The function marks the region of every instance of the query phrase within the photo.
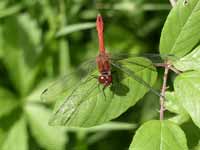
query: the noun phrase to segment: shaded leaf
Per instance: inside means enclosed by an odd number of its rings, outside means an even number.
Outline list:
[[[3,39],[2,45],[3,53],[3,61],[8,69],[9,75],[17,91],[22,95],[23,95],[29,91],[34,82],[35,77],[38,70],[37,66],[36,66],[38,55],[39,55],[41,51],[39,47],[41,33],[34,20],[31,20],[30,16],[26,14],[22,15],[20,15],[16,17],[11,17],[7,19],[6,20],[4,25],[3,26],[3,33],[1,38]]]
[[[191,150],[200,150],[200,141],[199,141],[198,145],[197,145]]]
[[[7,17],[13,15],[17,13],[23,8],[22,5],[23,4],[19,4],[6,8],[0,9],[0,19],[4,17]]]
[[[190,121],[186,122],[185,123],[181,125],[181,127],[185,134],[187,139],[188,146],[190,149],[196,147],[198,145],[200,138],[200,128],[197,127],[192,121],[191,119]]]
[[[59,43],[59,58],[60,56],[59,61],[60,59],[59,64],[59,74],[62,75],[69,73],[71,70],[70,60],[69,49],[69,45],[67,41],[63,39],[61,39]]]
[[[69,25],[60,29],[57,33],[56,35],[57,37],[64,36],[73,32],[78,32],[76,31],[84,30],[88,29],[93,28],[96,26],[96,23],[88,22],[84,22],[86,23],[81,23],[77,24]]]
[[[114,53],[118,50],[118,52],[131,52],[136,54],[136,53],[140,52],[144,52],[144,50],[148,48],[145,47],[146,45],[139,41],[132,33],[116,24],[111,24],[106,27],[105,34],[106,48],[109,49],[109,52]],[[96,44],[93,47],[95,48],[97,44],[98,43],[93,42],[93,44]],[[125,36],[120,36],[122,35],[127,35]]]
[[[192,71],[192,72],[183,73],[177,77],[174,84],[175,88],[175,93],[184,108],[188,113],[191,117],[195,124],[199,127],[200,127],[200,77],[200,72],[196,71]]]
[[[21,118],[20,120],[15,123],[8,133],[7,137],[3,144],[1,149],[4,150],[28,150],[28,144],[27,139],[28,141],[27,137],[28,138],[26,127],[26,123],[24,118]]]
[[[18,102],[16,99],[9,91],[2,88],[0,88],[0,117],[1,117],[8,114],[9,113],[20,104]]]
[[[0,130],[0,148],[1,148],[3,143],[6,138],[7,134],[6,131],[4,131],[1,127]]]
[[[190,0],[187,5],[183,4],[184,0],[179,0],[176,5],[172,10],[166,20],[164,27],[162,31],[160,42],[160,53],[163,54],[173,54],[179,57],[183,56],[192,50],[195,45],[199,42],[200,38],[200,20],[199,22],[200,14],[200,10],[199,12],[200,6],[200,1],[198,0]]]
[[[184,133],[179,126],[169,121],[165,121],[153,120],[154,121],[150,121],[144,124],[137,130],[132,142],[129,148],[131,150],[177,150],[188,150],[187,145],[186,137],[185,137]]]
[[[50,114],[50,110],[49,110],[43,106],[39,105],[30,104],[26,106],[26,112],[29,123],[30,124],[31,132],[35,139],[42,147],[47,149],[50,150],[64,150],[67,138],[65,135],[64,129],[60,127],[52,127],[48,125],[48,121]]]
[[[119,122],[110,122],[100,125],[88,128],[81,128],[77,127],[79,128],[74,127],[76,128],[72,127],[67,129],[69,131],[80,132],[78,131],[93,132],[109,131],[116,130],[130,130],[136,128],[136,124],[125,123]]]

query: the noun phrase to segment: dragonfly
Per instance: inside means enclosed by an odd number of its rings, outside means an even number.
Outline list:
[[[120,53],[121,54],[112,54],[108,53],[104,45],[104,25],[102,16],[98,13],[96,21],[96,27],[98,35],[99,48],[99,52],[97,56],[85,62],[75,71],[59,79],[54,83],[42,92],[41,98],[46,101],[60,101],[56,107],[53,120],[54,124],[63,125],[70,121],[72,117],[77,112],[76,108],[80,106],[89,99],[89,95],[97,95],[99,91],[101,91],[103,94],[102,98],[106,100],[103,101],[109,101],[109,98],[113,98],[106,95],[106,90],[111,90],[113,94],[120,97],[126,96],[127,93],[135,93],[129,91],[129,87],[128,87],[120,82],[127,77],[130,77],[134,82],[133,84],[136,84],[136,82],[160,97],[160,93],[152,87],[151,83],[148,83],[149,78],[157,73],[155,68],[155,64],[163,64],[163,59],[168,59],[170,55],[162,56],[162,57],[158,54],[145,54],[141,55]],[[146,71],[150,74],[149,77],[142,77],[138,74],[145,71]],[[77,80],[76,76],[77,71],[79,75]],[[127,66],[132,66],[133,69],[131,69]],[[128,84],[133,82],[127,81]],[[101,90],[95,90],[100,88]],[[145,82],[145,78],[147,78]]]

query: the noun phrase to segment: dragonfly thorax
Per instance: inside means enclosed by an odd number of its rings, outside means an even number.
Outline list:
[[[107,53],[101,53],[97,56],[96,61],[98,68],[100,74],[98,78],[99,83],[104,85],[105,86],[109,86],[112,82],[112,78],[110,65],[109,56]]]
[[[112,75],[109,73],[105,73],[107,72],[103,73],[98,77],[98,79],[99,83],[104,85],[105,86],[109,86],[112,82]]]

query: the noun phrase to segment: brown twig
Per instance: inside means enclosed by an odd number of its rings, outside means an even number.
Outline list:
[[[161,67],[165,68],[166,66],[167,65],[168,65],[169,69],[170,70],[177,74],[180,74],[182,72],[176,69],[176,68],[171,65],[167,64],[163,63],[155,63],[154,65],[157,67]]]
[[[173,8],[176,4],[176,0],[169,0]]]
[[[165,93],[167,85],[168,71],[169,73],[170,64],[166,63],[168,62],[166,60],[165,67],[163,78],[163,83],[161,91],[160,102],[160,120],[163,120],[164,118],[164,113],[165,109],[164,102]]]

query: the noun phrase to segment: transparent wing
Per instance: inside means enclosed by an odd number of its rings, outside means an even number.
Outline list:
[[[64,100],[65,101],[62,101],[55,107],[53,115],[50,120],[49,123],[51,125],[64,125],[70,122],[72,117],[82,103],[88,101],[91,94],[95,94],[94,95],[98,94],[98,87],[99,87],[97,82],[98,82],[94,77],[90,76],[88,76],[80,83],[78,87],[73,89]]]
[[[151,60],[151,61],[153,64],[162,63],[166,60],[175,61],[179,60],[179,58],[177,56],[168,54],[164,55],[157,54],[153,53],[137,54],[129,53],[120,53],[118,54],[112,54],[110,58],[111,60],[116,61],[117,61],[130,58],[139,57],[147,58],[147,59]]]
[[[147,70],[153,73],[157,74],[157,72],[155,68],[153,63],[147,59],[142,57],[136,57],[132,58],[122,59],[118,59],[111,61],[111,63],[113,67],[118,69],[124,73],[129,76],[136,81],[141,84],[155,94],[160,97],[161,96],[159,92],[152,88],[153,87],[149,84],[153,84],[147,82],[149,77],[148,76],[148,75],[143,76],[143,78],[140,77],[140,73],[143,72],[145,71],[143,70]],[[146,82],[145,80],[146,78]]]
[[[68,92],[75,88],[81,84],[83,78],[87,76],[96,69],[96,63],[94,58],[93,58],[81,64],[76,70],[69,74],[65,75],[65,76],[60,78],[55,82],[52,84],[46,89],[45,89],[41,95],[41,98],[43,101],[50,102],[59,100],[66,96]]]

